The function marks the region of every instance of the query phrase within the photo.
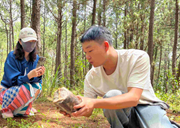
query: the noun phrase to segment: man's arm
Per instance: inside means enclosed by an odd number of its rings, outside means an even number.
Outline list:
[[[135,88],[130,87],[129,89],[128,87],[128,93],[127,93],[117,96],[109,98],[101,99],[97,99],[93,101],[94,103],[94,108],[112,109],[121,109],[130,107],[137,106],[139,100],[143,91],[143,89]]]
[[[139,100],[143,91],[143,89],[129,87],[128,89],[128,93],[127,93],[117,96],[109,98],[99,99],[93,99],[82,97],[81,97],[83,102],[73,108],[77,109],[81,109],[71,114],[74,116],[89,116],[91,115],[94,108],[111,109],[121,109],[130,107],[137,106]]]

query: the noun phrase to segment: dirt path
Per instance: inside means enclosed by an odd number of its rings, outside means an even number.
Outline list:
[[[23,127],[29,128],[27,127],[33,128],[31,127],[38,128],[36,127],[41,128],[109,128],[110,126],[109,124],[103,116],[104,115],[98,115],[93,117],[93,116],[89,118],[81,117],[70,117],[72,118],[64,117],[62,114],[61,115],[53,104],[49,102],[44,102],[46,103],[34,103],[34,108],[36,108],[38,112],[35,116],[29,117],[16,117],[12,119],[8,120],[2,119],[2,117],[0,117],[0,127],[5,127],[5,126],[13,128],[14,127]]]
[[[38,103],[34,103],[33,107],[37,109],[38,111],[35,116],[27,117],[14,117],[16,118],[6,120],[1,117],[0,118],[0,128],[43,128],[109,128],[110,126],[109,124],[102,114],[97,115],[93,116],[93,114],[90,118],[82,117],[73,117],[71,118],[65,117],[61,114],[58,111],[54,105],[50,102],[36,102]],[[170,119],[175,121],[180,124],[180,113],[177,114],[172,112],[173,111],[168,111],[168,115]]]

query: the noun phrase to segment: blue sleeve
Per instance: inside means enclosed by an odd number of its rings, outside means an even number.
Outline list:
[[[34,80],[30,80],[30,83],[38,82],[42,84],[42,76],[38,77],[31,78]]]
[[[30,83],[38,82],[42,84],[42,76],[38,77],[35,77],[31,79],[30,78]],[[34,61],[34,67],[33,68],[35,69],[39,60],[39,56],[37,54],[36,61]]]
[[[9,86],[17,86],[17,85],[19,86],[24,83],[29,82],[31,81],[29,79],[26,74],[24,77],[24,74],[21,73],[20,69],[21,67],[19,62],[18,64],[18,60],[16,60],[14,55],[12,54],[14,53],[10,54],[9,54],[6,60],[4,68],[4,71],[7,82],[8,80]]]

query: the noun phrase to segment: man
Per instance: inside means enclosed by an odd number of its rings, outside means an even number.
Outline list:
[[[165,103],[157,98],[154,93],[150,80],[150,70],[149,57],[147,53],[143,51],[139,50],[129,49],[131,50],[115,50],[112,45],[112,36],[108,30],[104,27],[92,26],[85,32],[81,39],[82,47],[87,59],[93,66],[87,74],[85,78],[84,89],[84,93],[85,97],[77,96],[82,99],[82,103],[73,107],[79,111],[72,113],[73,116],[90,116],[95,108],[102,108],[105,116],[109,122],[112,128],[135,128],[144,127],[145,124],[149,128],[173,128],[166,114],[165,108],[167,110],[169,106]],[[98,96],[103,97],[103,99],[94,99]],[[68,115],[62,111],[64,115]]]

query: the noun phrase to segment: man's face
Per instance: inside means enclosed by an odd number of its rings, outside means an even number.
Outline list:
[[[97,67],[103,65],[104,65],[105,61],[106,63],[107,57],[106,51],[104,43],[100,44],[94,41],[87,41],[83,43],[82,46],[84,53],[85,51],[86,57],[86,58],[89,62],[90,63],[95,67]]]

